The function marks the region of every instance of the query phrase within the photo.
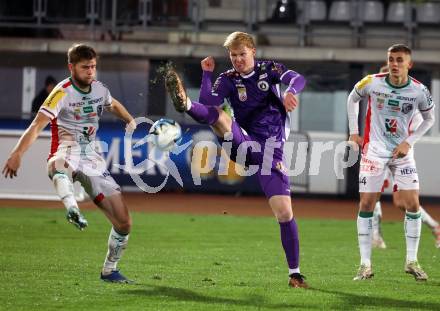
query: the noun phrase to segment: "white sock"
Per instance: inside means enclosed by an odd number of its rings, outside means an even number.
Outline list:
[[[294,273],[300,273],[300,271],[299,266],[298,268],[292,269],[289,268],[289,276],[293,274]]]
[[[368,218],[368,214],[374,214],[372,213],[363,213],[365,217],[357,216],[357,223],[358,239],[360,251],[361,259],[361,265],[371,266],[371,260],[372,238],[372,225],[373,219],[372,215]]]
[[[426,211],[426,210],[421,207],[420,205],[419,210],[421,213],[421,219],[423,223],[430,227],[431,231],[432,230],[436,229],[439,225],[439,223],[432,218]]]
[[[379,236],[381,230],[380,229],[382,214],[381,206],[381,202],[377,200],[373,214],[373,224],[372,222],[373,230],[373,237],[375,237]]]
[[[406,212],[404,223],[405,234],[406,240],[406,245],[407,253],[406,258],[407,262],[413,261],[417,261],[417,255],[420,238],[421,232],[421,212],[416,213]]]
[[[74,196],[73,185],[72,181],[70,180],[68,176],[62,173],[55,173],[55,174],[52,179],[55,189],[58,195],[62,201],[66,209],[71,208],[69,207],[74,207],[78,208],[78,205],[76,201]]]
[[[128,244],[128,239],[129,235],[124,235],[119,233],[115,231],[113,227],[112,228],[109,235],[108,244],[108,251],[104,262],[103,271],[104,274],[107,274],[116,269],[117,264],[122,256],[123,252]]]

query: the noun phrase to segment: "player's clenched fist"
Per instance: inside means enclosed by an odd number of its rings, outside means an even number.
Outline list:
[[[290,92],[286,92],[284,97],[283,104],[286,110],[286,111],[290,112],[294,110],[297,107],[298,103],[297,97],[292,93]]]
[[[206,71],[213,72],[215,67],[215,62],[213,57],[211,56],[209,56],[207,57],[201,61],[201,66],[203,71]]]

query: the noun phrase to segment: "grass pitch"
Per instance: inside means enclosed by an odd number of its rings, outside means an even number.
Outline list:
[[[99,281],[99,273],[106,251],[106,245],[110,225],[99,212],[85,211],[90,226],[82,233],[65,221],[63,210],[26,209],[0,208],[1,227],[0,260],[0,310],[232,310],[350,309],[388,309],[439,310],[440,275],[439,260],[440,250],[434,248],[431,233],[424,228],[418,258],[431,279],[425,283],[418,283],[403,271],[405,251],[402,222],[383,224],[388,250],[374,250],[373,257],[374,279],[362,282],[352,282],[359,262],[355,221],[313,220],[299,219],[301,245],[301,272],[306,275],[312,288],[307,290],[288,288],[286,266],[279,238],[279,229],[274,218],[235,217],[228,215],[211,216],[133,213],[133,228],[128,247],[120,266],[122,272],[136,281],[135,285],[110,284]]]

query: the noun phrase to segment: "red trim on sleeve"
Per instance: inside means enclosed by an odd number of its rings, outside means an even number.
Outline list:
[[[368,144],[370,140],[370,136],[371,110],[371,97],[369,97],[368,100],[368,108],[366,116],[365,128],[364,135],[364,139],[362,147],[363,152],[366,153],[367,151],[367,150],[363,150],[366,145],[368,150],[368,145]]]
[[[59,145],[59,139],[57,122],[57,118],[53,118],[51,122],[51,135],[52,133],[51,142],[51,146],[50,153],[47,160],[48,160],[53,157],[57,150]]]
[[[418,84],[421,84],[421,82],[417,80],[412,77],[409,78],[414,82]]]
[[[70,86],[71,85],[71,81],[70,80],[68,81],[61,86],[64,88],[66,88]]]

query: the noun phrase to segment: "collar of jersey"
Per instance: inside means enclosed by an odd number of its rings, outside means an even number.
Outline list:
[[[392,84],[389,80],[389,75],[385,77],[385,80],[387,84],[391,87],[395,89],[400,89],[405,87],[409,85],[411,80],[411,79],[408,75],[408,80],[406,84],[401,86],[396,86]]]
[[[243,78],[248,78],[254,75],[255,74],[255,70],[253,70],[253,71],[245,75],[244,75],[240,73],[240,76]]]
[[[91,92],[92,88],[91,84],[90,87],[90,88],[88,92],[85,92],[78,88],[75,84],[72,78],[73,77],[69,77],[69,79],[72,85],[75,90],[82,94],[89,94]]]

